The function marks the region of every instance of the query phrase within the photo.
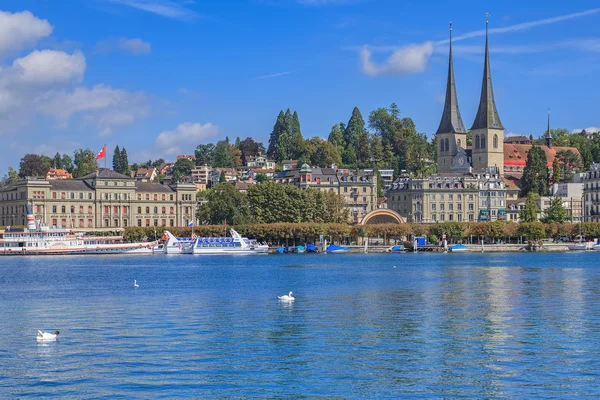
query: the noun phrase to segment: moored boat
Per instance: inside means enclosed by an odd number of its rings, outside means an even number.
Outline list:
[[[465,252],[471,252],[471,249],[466,246],[467,245],[460,244],[456,244],[451,246],[448,248],[449,251],[454,253]]]
[[[328,246],[326,250],[327,253],[344,253],[349,251],[350,247],[348,246],[341,246],[333,244],[332,244]]]
[[[257,254],[266,253],[269,248],[267,244],[260,243],[255,239],[249,239],[246,237],[242,237],[238,232],[233,229],[230,229],[231,237],[199,237],[194,240],[193,247],[193,255],[200,255],[233,254]]]
[[[594,242],[579,242],[575,243],[572,243],[574,244],[568,246],[569,251],[583,251],[594,250],[596,246]]]

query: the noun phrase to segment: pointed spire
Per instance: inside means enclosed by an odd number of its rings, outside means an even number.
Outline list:
[[[437,133],[466,133],[459,110],[454,76],[452,50],[452,24],[450,21],[450,38],[449,61],[447,85],[444,109],[443,113]]]
[[[491,128],[494,129],[504,129],[499,117],[495,104],[493,90],[489,58],[488,37],[488,20],[486,19],[486,32],[485,55],[483,80],[479,108],[471,130]],[[486,17],[490,15],[486,13]]]

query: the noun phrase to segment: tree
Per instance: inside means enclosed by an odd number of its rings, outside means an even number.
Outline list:
[[[219,183],[227,183],[226,174],[225,176],[225,171],[221,171],[219,179]]]
[[[62,168],[66,170],[67,172],[72,173],[74,169],[73,161],[71,157],[69,155],[65,154],[63,154],[62,157]]]
[[[557,157],[555,157],[553,161],[552,168],[552,181],[555,185],[556,184],[561,182],[561,172],[560,163]]]
[[[53,158],[53,167],[57,169],[63,169],[62,160],[61,154],[57,152]]]
[[[226,140],[220,140],[216,145],[213,154],[213,166],[219,168],[231,168],[236,166],[236,163],[234,159],[234,150],[240,151],[231,146]],[[236,157],[237,155],[240,153],[236,153]]]
[[[271,179],[263,172],[259,172],[255,174],[254,180],[258,183],[262,183],[267,182]]]
[[[341,157],[337,147],[329,141],[326,141],[318,137],[313,137],[312,139],[308,140],[305,146],[309,159],[309,163],[313,166],[317,166],[323,168],[329,168],[333,164],[340,166],[341,162]]]
[[[198,145],[195,151],[195,164],[198,166],[206,165],[213,166],[213,162],[214,156],[215,145],[211,143],[207,144],[202,144]]]
[[[376,175],[377,183],[377,197],[383,197],[384,195],[384,188],[385,184],[381,176],[381,174],[377,166],[374,170],[374,174]]]
[[[121,152],[118,145],[115,148],[113,155],[113,162],[112,160],[113,170],[116,172],[120,172],[122,168],[121,165]]]
[[[206,201],[199,209],[197,216],[200,222],[206,224],[222,224],[225,222],[235,225],[246,223],[249,219],[249,211],[247,195],[241,193],[235,189],[233,185],[224,183],[220,183],[205,192],[204,197]]]
[[[370,166],[373,167],[380,166],[380,164],[384,158],[384,149],[383,144],[380,137],[376,135],[370,135]]]
[[[347,146],[357,147],[358,139],[361,133],[365,132],[365,123],[363,118],[358,107],[354,107],[352,114],[344,132],[344,139]],[[359,149],[355,149],[355,150],[358,155]]]
[[[569,220],[569,216],[567,210],[563,207],[562,203],[562,199],[559,197],[552,197],[549,208],[545,212],[542,222],[547,223],[557,223],[561,224]]]
[[[120,166],[120,170],[118,172],[125,175],[130,176],[130,171],[127,152],[125,148],[123,147],[120,154],[120,158],[119,162]],[[159,159],[160,163],[159,166],[163,164],[164,160],[163,159]]]
[[[365,168],[370,165],[371,157],[371,146],[369,134],[364,130],[359,132],[356,138],[356,150],[357,168]]]
[[[342,152],[346,146],[346,141],[345,143],[343,131],[340,126],[344,124],[338,123],[340,124],[335,124],[332,128],[328,137],[328,141],[334,145],[338,148],[340,152]]]
[[[520,212],[520,218],[522,222],[533,222],[537,221],[538,215],[540,210],[537,204],[536,200],[539,196],[537,192],[533,191],[528,193],[526,202],[525,209]]]
[[[19,181],[19,177],[17,171],[13,169],[13,168],[9,166],[8,169],[8,173],[3,177],[1,183],[0,181],[0,186],[4,186],[9,184],[16,183]]]
[[[239,150],[241,151],[241,157],[243,165],[247,165],[248,159],[250,157],[255,157],[260,153],[264,151],[264,146],[260,143],[256,142],[255,140],[248,136],[247,138],[240,142]]]
[[[342,155],[342,164],[346,167],[354,168],[356,165],[357,160],[356,153],[353,147],[347,147]]]
[[[95,152],[88,148],[84,150],[80,149],[75,151],[74,156],[74,161],[75,167],[73,171],[73,177],[78,178],[94,172],[98,170],[98,165],[96,160],[96,156]]]
[[[267,154],[271,159],[275,159],[279,163],[282,159],[280,156],[280,150],[279,146],[280,138],[285,129],[285,116],[282,110],[281,110],[277,118],[272,131],[270,135],[268,148]]]
[[[191,171],[194,167],[194,163],[190,160],[186,158],[181,158],[177,160],[173,167],[172,178],[172,182],[176,182],[182,177],[190,175]]]
[[[48,170],[52,165],[52,161],[49,157],[41,156],[34,154],[27,154],[21,159],[20,164],[19,177],[23,178],[28,177],[34,177],[45,176]]]
[[[288,123],[288,130],[290,139],[289,150],[289,157],[292,159],[298,159],[305,155],[306,150],[304,144],[304,140],[301,132],[300,123],[298,115],[295,110]]]
[[[561,167],[560,182],[572,182],[574,173],[579,172],[583,167],[583,163],[580,157],[576,154],[570,150],[561,150],[557,152],[556,157],[558,160]],[[559,182],[552,180],[556,183]]]
[[[522,193],[534,192],[540,195],[544,195],[547,191],[548,175],[548,170],[545,152],[538,146],[533,145],[529,151],[522,178]]]

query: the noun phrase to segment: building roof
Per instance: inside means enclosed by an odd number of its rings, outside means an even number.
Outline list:
[[[504,166],[525,166],[526,164],[528,153],[532,146],[528,144],[510,144],[504,143]],[[551,167],[556,154],[561,151],[570,151],[579,156],[581,156],[577,148],[569,147],[558,147],[554,146],[550,148],[544,145],[543,146],[539,146],[544,152],[546,156],[548,166]]]
[[[52,176],[61,177],[72,178],[72,174],[63,169],[51,168],[50,168],[47,173],[46,176]]]
[[[513,136],[505,137],[504,140],[504,144],[516,143],[519,144],[531,144],[532,140],[528,137],[523,135],[518,135],[520,136]]]
[[[107,179],[122,179],[131,180],[131,177],[124,175],[107,168],[98,168],[100,169],[96,172],[91,173],[77,179],[85,180],[84,179],[104,178]]]
[[[174,191],[170,186],[161,184],[160,183],[150,182],[136,182],[136,191],[139,192],[174,192]]]
[[[247,191],[249,187],[249,184],[245,182],[240,181],[236,181],[234,185],[235,189],[241,191]]]
[[[149,179],[150,179],[155,172],[156,170],[156,168],[152,167],[150,168],[139,168],[136,173],[136,177],[145,177]]]
[[[441,120],[436,134],[445,133],[466,133],[459,109],[456,90],[453,66],[452,47],[452,28],[450,24],[450,41],[449,58],[448,75],[446,93],[444,108]]]
[[[51,189],[54,190],[77,191],[89,191],[94,190],[86,184],[83,180],[77,179],[75,180],[51,180],[49,181]]]
[[[484,69],[479,108],[472,126],[471,130],[492,128],[493,129],[504,129],[499,117],[495,103],[492,84],[492,79],[489,59],[488,36],[488,23],[486,20],[486,35],[485,50]]]

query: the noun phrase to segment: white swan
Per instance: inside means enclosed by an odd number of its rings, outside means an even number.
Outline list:
[[[134,288],[139,288],[139,285],[138,285],[136,280],[134,280]]]
[[[36,340],[41,341],[56,341],[58,336],[61,333],[58,331],[53,332],[55,333],[43,332],[38,330],[37,333]]]
[[[291,295],[293,294],[291,290],[288,295],[278,296],[278,299],[284,301],[293,301],[296,299]]]

